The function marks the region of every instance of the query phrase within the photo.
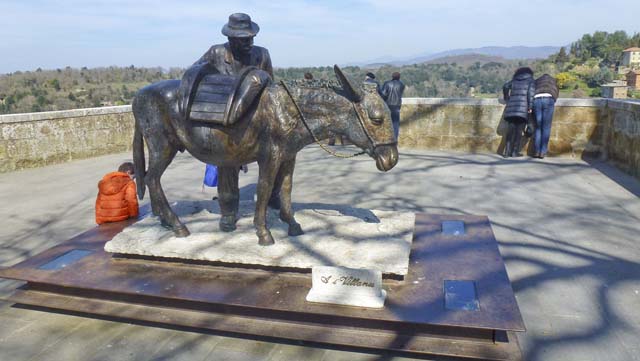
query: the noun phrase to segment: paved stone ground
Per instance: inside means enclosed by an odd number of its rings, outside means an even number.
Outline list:
[[[476,155],[403,150],[397,167],[387,174],[379,173],[371,159],[340,160],[331,158],[316,147],[310,147],[300,154],[295,175],[294,201],[300,203],[336,203],[381,209],[409,210],[419,212],[489,215],[528,330],[519,339],[527,360],[640,360],[640,191],[640,183],[604,163],[565,159],[527,159],[505,160],[496,155]],[[263,342],[253,340],[207,335],[14,308],[0,302],[0,360],[363,360],[407,360],[394,356]],[[98,178],[128,158],[129,154],[119,154],[0,175],[0,220],[0,266],[9,266],[93,226],[93,208]],[[204,165],[187,155],[179,155],[163,178],[168,197],[172,200],[211,198],[212,190],[200,191]],[[249,173],[241,176],[242,199],[253,198],[258,167],[251,165]],[[9,294],[18,283],[0,280],[0,296]]]

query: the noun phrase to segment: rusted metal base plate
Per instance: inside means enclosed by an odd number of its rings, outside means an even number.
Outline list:
[[[310,274],[277,270],[237,268],[232,265],[206,265],[136,259],[115,258],[103,251],[103,245],[125,226],[127,222],[102,225],[12,267],[0,270],[0,277],[28,281],[9,298],[12,302],[61,310],[209,331],[243,334],[374,349],[392,350],[413,353],[498,360],[518,360],[521,356],[514,332],[524,331],[524,325],[487,217],[467,216],[445,216],[418,214],[408,276],[403,280],[384,280],[383,286],[389,294],[384,309],[364,309],[354,307],[308,303],[304,299],[311,286]],[[445,307],[445,281],[472,281],[476,308],[452,309]],[[461,220],[465,222],[465,234],[451,235],[443,234],[441,223],[445,220]],[[457,296],[454,290],[449,290],[448,298]]]

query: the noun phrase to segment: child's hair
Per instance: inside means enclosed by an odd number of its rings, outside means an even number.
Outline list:
[[[135,174],[134,166],[132,162],[124,162],[126,163],[122,163],[118,168],[118,171],[121,172],[133,174]]]

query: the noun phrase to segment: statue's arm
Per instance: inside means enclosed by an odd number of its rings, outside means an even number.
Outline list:
[[[213,55],[213,47],[212,47],[206,51],[192,66],[203,64],[209,62],[210,62],[215,58]]]
[[[264,58],[262,70],[266,71],[271,76],[272,80],[274,76],[273,73],[273,69],[271,60],[270,55],[267,49],[264,49],[264,55],[263,53]]]

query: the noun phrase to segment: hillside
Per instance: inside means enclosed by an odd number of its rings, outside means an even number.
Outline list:
[[[456,49],[429,55],[426,60],[450,56],[469,54],[478,54],[490,56],[495,56],[510,60],[523,59],[543,59],[559,51],[560,47],[552,46],[531,47],[523,46],[513,46],[509,47],[499,46],[493,46],[489,47],[474,48],[462,49]]]
[[[349,63],[348,66],[361,66],[369,68],[375,68],[386,65],[395,66],[399,66],[424,63],[436,59],[462,55],[475,54],[498,57],[509,60],[538,59],[544,59],[553,54],[557,53],[561,47],[553,46],[542,46],[538,47],[518,46],[513,46],[509,47],[503,46],[492,46],[487,47],[459,49],[455,49],[434,53],[426,53],[402,59],[386,57],[382,57],[368,61]]]
[[[138,89],[153,82],[165,79],[179,78],[184,70],[178,68],[166,70],[161,68],[119,67],[113,67],[89,69],[85,67],[80,69],[68,67],[63,69],[47,70],[38,69],[34,71],[18,72],[10,74],[0,75],[0,114],[34,112],[129,104]]]
[[[429,60],[424,63],[429,64],[456,64],[464,66],[469,66],[477,62],[481,64],[491,63],[492,62],[499,63],[503,63],[507,61],[505,58],[497,56],[492,56],[480,54],[466,54],[462,55],[454,55],[441,57]]]
[[[586,34],[567,49],[563,48],[545,59],[529,60],[506,58],[510,51],[519,51],[523,54],[528,54],[523,47],[512,47],[478,48],[495,54],[469,53],[457,54],[453,51],[409,65],[394,65],[379,63],[374,67],[349,66],[343,68],[344,72],[357,81],[363,80],[366,72],[373,71],[381,83],[391,78],[393,72],[400,72],[406,87],[404,97],[463,97],[468,96],[499,97],[504,83],[509,80],[518,67],[530,66],[537,77],[545,72],[557,77],[561,90],[561,97],[577,97],[600,96],[601,85],[624,75],[616,73],[623,49],[634,46],[640,46],[640,33],[629,36],[622,30],[613,33],[599,32]],[[85,68],[77,69],[68,67],[63,69],[31,71],[0,75],[0,114],[32,112],[125,104],[129,104],[138,88],[160,80],[181,78],[184,69],[142,68],[132,66],[89,69]],[[302,79],[305,72],[311,72],[316,79],[335,79],[332,66],[298,68],[277,68],[273,71],[276,79]],[[640,97],[638,93],[630,92],[631,96]],[[474,49],[460,49],[465,51]]]

